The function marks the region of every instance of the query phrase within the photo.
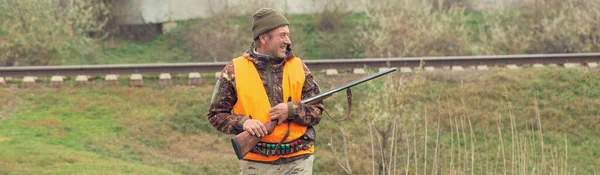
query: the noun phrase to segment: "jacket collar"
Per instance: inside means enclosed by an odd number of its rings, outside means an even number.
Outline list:
[[[290,44],[286,49],[286,57],[282,59],[283,58],[278,58],[271,55],[262,54],[257,52],[256,51],[255,43],[253,42],[248,50],[245,51],[243,55],[245,58],[253,62],[258,69],[264,69],[268,62],[274,68],[282,67],[286,61],[290,60],[290,59],[294,58]]]

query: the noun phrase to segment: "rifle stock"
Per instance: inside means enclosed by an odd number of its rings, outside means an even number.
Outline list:
[[[262,138],[254,136],[249,133],[249,132],[245,131],[243,132],[238,134],[231,139],[232,144],[235,152],[238,159],[242,159],[261,139]],[[268,134],[271,134],[278,122],[278,120],[273,120],[273,121],[265,123],[266,128],[267,126]]]
[[[238,159],[242,159],[252,148],[257,145],[262,138],[251,135],[249,132],[245,131],[238,134],[231,139],[232,144],[235,152]],[[379,77],[388,74],[397,70],[396,68],[391,68],[389,70],[375,74],[353,82],[331,90],[327,91],[306,99],[301,100],[301,103],[310,105],[321,101],[329,97],[333,94],[346,89],[350,88],[354,86]],[[271,134],[273,130],[278,122],[277,120],[273,120],[273,121],[265,123],[269,134]]]

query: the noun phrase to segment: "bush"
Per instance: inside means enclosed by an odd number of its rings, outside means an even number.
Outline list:
[[[252,42],[251,23],[246,21],[242,22],[238,22],[241,18],[230,9],[226,9],[221,12],[213,14],[212,17],[201,20],[186,30],[183,30],[173,35],[177,38],[184,40],[186,44],[186,51],[199,61],[211,61],[215,62],[220,61],[228,61],[241,55],[249,47]],[[244,20],[248,20],[248,18],[243,18]]]
[[[109,18],[109,12],[103,1],[65,0],[38,0],[24,1],[0,0],[0,19],[3,21],[0,25],[0,65],[5,66],[62,64],[66,62],[70,59],[88,59],[93,57],[96,49],[96,45],[93,39],[88,36],[99,33]]]
[[[294,40],[296,46],[301,45],[314,44],[309,48],[304,48],[298,49],[305,53],[304,55],[312,55],[312,58],[330,59],[341,58],[353,58],[360,57],[363,49],[358,45],[356,45],[355,38],[358,37],[359,32],[354,29],[356,25],[363,21],[357,19],[364,19],[364,14],[358,13],[351,13],[349,6],[353,6],[349,2],[337,0],[333,0],[319,1],[313,0],[314,9],[318,9],[314,12],[314,16],[312,19],[312,25],[305,27],[311,27],[315,29],[296,32],[297,35],[304,35],[306,38]],[[313,44],[309,42],[314,41]]]
[[[315,14],[316,18],[315,19],[315,25],[317,30],[322,31],[334,32],[339,30],[342,26],[343,19],[349,16],[350,12],[344,2],[339,2],[341,1],[335,0],[317,1],[313,0],[313,3],[318,7],[322,7],[323,9]]]
[[[550,7],[547,15],[542,18],[538,25],[533,26],[536,38],[539,39],[529,52],[542,53],[570,53],[600,51],[600,1],[594,1],[565,0],[567,1],[554,1],[558,5]]]
[[[466,18],[463,8],[452,7],[444,11],[435,10],[430,3],[422,2],[405,1],[404,3],[399,3],[389,0],[383,1],[368,1],[367,6],[367,13],[370,19],[370,23],[362,27],[362,35],[360,41],[365,48],[365,56],[370,57],[390,57],[413,56],[463,55],[468,53],[468,42],[465,29]]]
[[[600,18],[600,2],[596,1],[589,1],[573,0],[561,1],[547,0],[538,3],[530,4],[525,4],[522,9],[515,11],[500,9],[486,13],[483,21],[487,30],[481,33],[481,42],[482,46],[479,51],[481,54],[528,54],[551,53],[565,53],[592,52],[600,50],[600,22],[598,22]]]

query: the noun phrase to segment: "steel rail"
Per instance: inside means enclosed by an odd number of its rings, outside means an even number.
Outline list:
[[[503,55],[481,56],[459,56],[437,57],[411,57],[389,58],[365,58],[316,60],[303,60],[309,68],[314,70],[331,69],[346,69],[370,67],[372,68],[383,67],[409,67],[428,66],[439,67],[448,66],[507,65],[512,64],[516,65],[549,64],[580,63],[583,64],[591,62],[600,62],[600,53],[576,53],[572,54],[544,54],[522,55]],[[80,75],[134,74],[135,73],[144,74],[173,73],[180,73],[199,72],[203,73],[220,71],[228,62],[203,62],[201,63],[176,63],[154,64],[126,64],[104,65],[51,66],[28,66],[6,67],[0,67],[0,77],[42,76],[48,76],[59,75],[63,76]]]

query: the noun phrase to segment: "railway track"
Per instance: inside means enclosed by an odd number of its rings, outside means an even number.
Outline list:
[[[410,72],[421,68],[430,71],[440,68],[450,69],[459,71],[468,68],[474,68],[480,70],[485,70],[489,67],[498,67],[515,68],[531,66],[539,67],[542,66],[562,66],[566,67],[579,66],[586,66],[590,68],[596,68],[600,60],[600,53],[577,53],[575,54],[545,54],[523,55],[479,56],[423,57],[381,58],[341,59],[317,60],[305,60],[305,62],[311,70],[330,70],[327,72],[335,72],[335,70],[341,70],[371,68],[384,68],[395,67],[400,68],[402,72]],[[35,83],[36,77],[52,77],[53,81],[61,83],[65,76],[77,76],[82,82],[87,81],[87,76],[91,76],[106,75],[106,81],[116,81],[116,75],[131,75],[131,82],[142,81],[142,74],[161,74],[161,80],[166,79],[170,79],[170,74],[174,74],[189,73],[190,82],[192,78],[199,78],[200,73],[211,73],[220,71],[228,62],[208,62],[206,63],[181,63],[159,64],[135,64],[101,65],[57,66],[33,66],[11,67],[0,67],[0,85],[6,84],[6,77],[16,78],[17,77],[23,77],[23,83]]]

